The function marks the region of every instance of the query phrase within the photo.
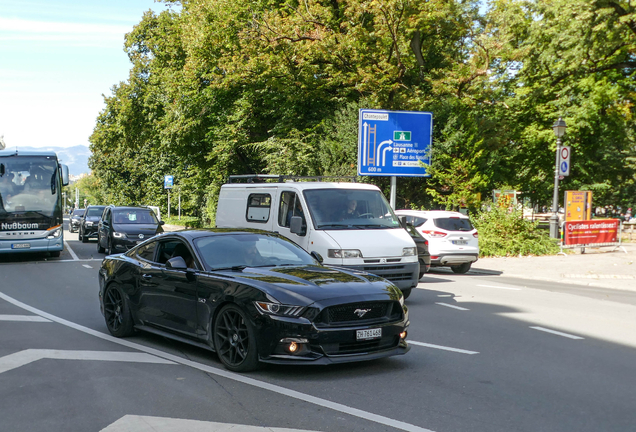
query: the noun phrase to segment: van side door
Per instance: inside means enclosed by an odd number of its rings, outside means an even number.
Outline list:
[[[281,190],[279,193],[277,222],[277,229],[280,234],[290,239],[307,251],[309,246],[308,226],[307,221],[307,210],[303,204],[298,193],[290,190]],[[292,233],[290,229],[291,218],[294,216],[302,217],[302,229],[300,233]]]

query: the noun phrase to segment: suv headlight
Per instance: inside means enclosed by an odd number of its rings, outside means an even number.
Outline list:
[[[91,221],[86,221],[85,224],[87,226],[92,226],[93,224],[93,222]]]
[[[403,248],[403,251],[402,256],[413,256],[417,255],[417,248],[415,247],[406,247],[408,248]]]
[[[63,227],[59,226],[51,229],[50,230],[47,235],[47,239],[53,239],[58,238],[61,236],[62,232],[62,228]]]
[[[360,250],[352,249],[328,249],[328,257],[333,258],[363,258],[362,254]]]
[[[126,238],[126,234],[124,233],[117,232],[113,232],[113,237],[121,239]]]
[[[261,301],[255,301],[254,303],[258,311],[262,314],[280,316],[286,316],[297,317],[301,315],[306,308],[303,306],[285,305],[278,303],[267,302]]]

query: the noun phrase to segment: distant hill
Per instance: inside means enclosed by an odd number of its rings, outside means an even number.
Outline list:
[[[70,175],[78,175],[84,173],[89,173],[90,171],[88,167],[88,159],[91,154],[89,147],[81,145],[70,147],[39,147],[39,148],[24,146],[18,146],[18,151],[43,151],[43,150],[56,152],[61,163],[66,164],[69,168]],[[9,146],[8,149],[12,149]]]

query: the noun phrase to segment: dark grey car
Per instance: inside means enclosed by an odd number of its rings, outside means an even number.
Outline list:
[[[100,205],[89,205],[86,210],[80,221],[79,230],[79,239],[84,243],[88,242],[89,238],[97,238],[97,234],[98,224],[101,218],[103,212],[106,206]]]

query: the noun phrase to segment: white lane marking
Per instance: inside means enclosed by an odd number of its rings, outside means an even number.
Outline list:
[[[408,344],[416,345],[431,348],[448,351],[472,355],[475,354],[479,354],[479,352],[472,351],[455,348],[437,345],[419,342],[408,340]]]
[[[89,265],[85,264],[83,264],[83,267],[90,269],[94,268],[93,267]]]
[[[498,289],[509,290],[520,291],[521,289],[522,288],[505,287],[501,286],[485,285],[476,285],[479,287],[493,288]]]
[[[280,386],[261,381],[222,369],[209,366],[186,359],[152,348],[123,339],[119,339],[114,337],[52,315],[16,300],[0,292],[0,298],[28,311],[39,315],[58,323],[104,340],[134,349],[212,374],[289,397],[336,411],[409,432],[434,432],[431,430],[393,419],[306,394]]]
[[[78,261],[79,259],[78,257],[73,250],[69,245],[68,242],[64,241],[65,247],[67,248],[73,259],[73,261]]]
[[[36,315],[0,315],[0,321],[9,321],[32,322],[51,322],[51,321],[40,316]]]
[[[443,295],[438,295],[438,297],[453,297],[453,294],[441,294]]]
[[[135,362],[142,363],[173,364],[176,363],[158,357],[143,353],[129,352],[84,351],[57,350],[37,349],[28,349],[2,357],[0,357],[0,374],[8,371],[42,359],[82,360],[105,361]]]
[[[268,427],[201,421],[195,420],[160,417],[131,415],[126,415],[99,432],[118,432],[141,431],[166,432],[184,431],[193,432],[301,432],[313,432],[308,430]]]
[[[579,340],[583,339],[585,338],[581,337],[561,332],[537,326],[530,326],[530,328],[541,331],[553,334],[572,339]]]
[[[469,310],[469,309],[453,305],[452,305],[445,303],[440,302],[436,302],[437,305],[439,305],[455,309],[465,311]]]

